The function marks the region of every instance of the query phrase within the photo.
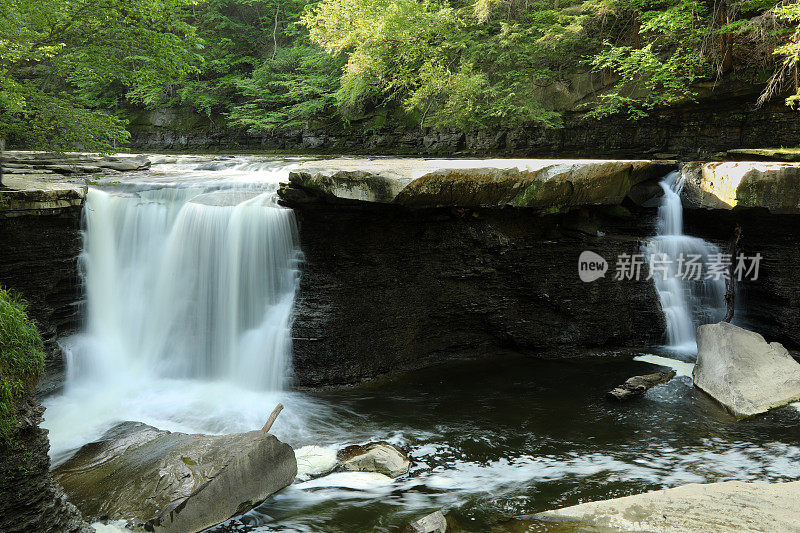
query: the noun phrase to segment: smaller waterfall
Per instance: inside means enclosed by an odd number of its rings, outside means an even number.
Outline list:
[[[706,267],[709,263],[709,257],[720,252],[718,247],[699,238],[683,235],[683,210],[680,195],[685,179],[676,171],[667,175],[660,183],[664,193],[658,212],[657,235],[645,244],[643,251],[651,265],[654,261],[662,265],[665,271],[654,272],[653,277],[667,325],[667,339],[669,348],[682,352],[696,352],[696,329],[699,324],[718,321],[724,317],[725,279],[706,279]],[[687,263],[693,257],[702,266],[701,279],[686,275],[690,267]]]

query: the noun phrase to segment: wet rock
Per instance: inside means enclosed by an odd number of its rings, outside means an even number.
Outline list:
[[[67,499],[62,488],[54,482],[49,472],[50,462],[48,454],[49,444],[46,430],[39,427],[44,409],[30,396],[21,401],[16,418],[21,422],[17,431],[11,438],[10,444],[0,439],[0,531],[7,533],[88,533],[92,531],[79,512]]]
[[[648,390],[660,384],[666,383],[676,376],[676,370],[659,372],[630,378],[623,384],[606,393],[609,398],[614,400],[625,401],[633,399],[643,395]]]
[[[691,484],[674,488],[608,500],[580,504],[570,507],[517,518],[520,531],[596,531],[608,531],[650,531],[684,533],[727,533],[781,531],[797,531],[800,523],[800,510],[796,504],[800,494],[800,482],[776,483],[748,483],[732,481],[723,483]],[[516,531],[512,524],[507,530]]]
[[[154,528],[158,531],[191,532],[199,531],[222,522],[253,507],[295,480],[297,464],[291,447],[277,440],[273,435],[260,431],[214,436],[163,431],[141,423],[125,422],[109,430],[99,441],[85,445],[71,458],[54,470],[54,475],[84,515],[93,518],[109,518]]]
[[[327,474],[334,470],[338,463],[336,451],[332,448],[311,445],[304,446],[294,451],[298,467],[297,478],[303,480]]]
[[[305,386],[355,383],[381,374],[422,368],[456,358],[473,358],[511,346],[525,353],[575,354],[577,347],[657,345],[663,336],[664,320],[654,285],[643,275],[639,281],[614,282],[614,260],[622,254],[641,254],[641,241],[654,234],[651,214],[635,213],[635,217],[610,217],[607,208],[578,209],[567,214],[539,216],[521,209],[469,210],[408,210],[382,204],[355,206],[306,204],[295,209],[304,261],[292,322],[293,366],[298,384]],[[584,250],[593,250],[612,264],[606,277],[591,283],[579,282],[577,260]]]
[[[445,517],[441,511],[437,511],[409,523],[407,528],[406,528],[409,533],[445,533],[447,529],[447,522]]]
[[[800,366],[779,342],[767,343],[761,335],[724,322],[699,326],[697,335],[698,355],[693,375],[695,385],[715,399],[736,416],[751,416],[791,402],[800,398]]]
[[[385,442],[377,442],[364,445],[349,446],[339,451],[338,460],[346,470],[354,471],[373,472],[384,474],[390,477],[397,477],[408,472],[410,465],[410,461],[403,453],[393,446]]]

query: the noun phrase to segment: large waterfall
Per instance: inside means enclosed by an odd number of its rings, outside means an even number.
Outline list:
[[[277,401],[287,404],[288,412],[280,418],[284,426],[292,421],[292,394],[281,392],[288,376],[291,348],[290,319],[298,277],[299,246],[293,211],[278,206],[275,199],[276,182],[287,179],[288,165],[243,163],[234,160],[213,165],[158,165],[139,182],[128,181],[89,190],[85,208],[84,246],[81,262],[86,294],[84,331],[63,342],[68,361],[64,395],[48,400],[48,421],[56,455],[96,436],[115,422],[136,419],[165,429],[213,432],[240,431],[260,427]]]
[[[84,258],[89,334],[99,349],[86,351],[70,368],[70,378],[105,379],[123,369],[129,376],[216,379],[230,380],[255,389],[280,390],[285,377],[289,344],[288,325],[293,299],[295,280],[296,237],[292,211],[276,207],[269,192],[226,191],[206,192],[186,188],[152,190],[130,195],[115,195],[92,189],[87,196]]]
[[[668,346],[678,352],[696,353],[696,329],[699,324],[718,321],[724,317],[725,279],[706,278],[707,272],[704,268],[710,263],[710,257],[721,252],[718,247],[699,238],[683,235],[683,210],[680,195],[685,180],[679,172],[671,172],[659,183],[664,193],[658,212],[657,234],[646,243],[643,252],[651,263],[656,262],[663,266],[665,270],[652,273],[666,321]],[[702,268],[697,276],[688,263],[693,257]]]

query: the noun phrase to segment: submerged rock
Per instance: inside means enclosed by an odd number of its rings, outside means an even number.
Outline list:
[[[54,470],[54,475],[80,510],[88,517],[121,520],[134,524],[144,524],[158,531],[195,532],[213,526],[253,507],[294,480],[298,467],[292,448],[272,435],[261,431],[214,436],[163,431],[142,423],[126,422],[113,427],[98,441],[85,445],[71,458]]]
[[[631,377],[623,384],[608,392],[607,396],[611,399],[623,401],[629,400],[641,396],[649,389],[660,384],[666,383],[676,376],[676,370],[660,372],[650,374]]]
[[[698,328],[697,338],[698,352],[697,362],[693,372],[694,384],[719,402],[736,416],[751,416],[791,402],[800,398],[800,366],[779,342],[767,343],[761,335],[727,323],[722,323],[703,325]]]
[[[391,487],[393,482],[392,478],[383,474],[372,472],[337,472],[321,477],[317,478],[294,485],[293,488],[300,490],[338,488],[353,490],[357,490],[372,491],[383,488]]]
[[[324,475],[331,472],[338,465],[336,449],[310,445],[304,446],[294,451],[297,462],[297,478],[300,480],[306,480],[312,477]]]
[[[800,510],[796,504],[800,494],[800,482],[776,483],[748,483],[731,481],[721,483],[691,484],[669,489],[602,501],[592,502],[517,518],[516,522],[523,526],[520,531],[556,530],[554,526],[562,525],[564,531],[594,531],[598,528],[611,528],[615,531],[653,531],[675,533],[729,533],[779,531],[797,531],[800,523]]]
[[[410,461],[403,453],[393,446],[385,442],[377,442],[364,445],[348,446],[339,452],[338,459],[344,468],[351,471],[376,472],[392,477],[397,477],[408,472],[410,465]]]
[[[407,529],[411,533],[445,533],[447,529],[447,522],[445,517],[441,511],[437,511],[409,523]]]

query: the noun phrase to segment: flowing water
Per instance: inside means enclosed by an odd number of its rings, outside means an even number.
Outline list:
[[[659,265],[660,269],[652,273],[666,321],[668,347],[679,354],[696,354],[696,329],[699,324],[722,321],[725,314],[725,279],[716,275],[706,280],[707,270],[693,270],[690,261],[694,258],[694,264],[703,268],[712,263],[713,256],[722,253],[717,246],[700,238],[683,235],[683,210],[680,194],[685,181],[678,171],[669,174],[659,183],[664,193],[658,212],[657,235],[648,241],[644,248],[644,253],[651,265]]]
[[[785,408],[751,420],[736,421],[691,386],[691,364],[670,359],[674,352],[594,354],[566,361],[533,360],[509,352],[481,361],[451,364],[404,377],[337,391],[300,393],[289,387],[290,313],[302,260],[293,215],[273,202],[276,184],[287,177],[292,160],[196,157],[163,160],[149,172],[127,176],[122,184],[108,180],[91,189],[87,202],[83,262],[87,323],[82,333],[64,341],[69,360],[64,394],[45,400],[54,463],[118,422],[132,419],[170,430],[219,433],[258,429],[278,401],[286,406],[272,431],[294,447],[317,445],[331,448],[373,440],[386,440],[407,449],[414,462],[410,474],[394,480],[336,475],[297,482],[217,531],[395,531],[411,518],[442,508],[462,531],[504,531],[507,518],[555,507],[689,483],[727,480],[778,481],[800,478],[799,412]],[[690,312],[714,287],[662,283],[658,287],[669,320],[672,346],[693,341],[684,325],[703,319]],[[681,235],[680,211],[672,204],[680,184],[667,180],[659,234],[648,246],[653,254],[712,249],[701,241]],[[679,378],[648,392],[635,406],[607,403],[604,392],[633,375],[654,371],[658,365],[677,367]]]

